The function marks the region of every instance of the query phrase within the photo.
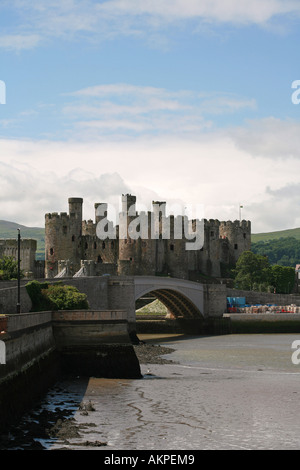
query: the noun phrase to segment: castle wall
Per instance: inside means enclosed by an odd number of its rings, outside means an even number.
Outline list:
[[[69,215],[66,213],[49,213],[45,215],[45,275],[50,278],[58,274],[58,261],[62,259],[66,259],[70,260],[74,274],[79,270],[82,257],[82,204],[83,200],[80,198],[69,198]]]
[[[20,269],[24,271],[24,273],[35,272],[35,260],[37,245],[37,241],[33,239],[25,239],[21,238],[20,243]],[[4,256],[13,257],[16,261],[18,258],[18,241],[15,239],[0,239],[0,258]]]
[[[229,221],[220,223],[220,237],[224,239],[228,239],[229,245],[229,264],[235,264],[242,253],[251,249],[251,225],[250,221]]]
[[[199,249],[186,250],[186,243],[191,243],[190,238],[185,238],[186,218],[170,216],[168,220],[170,225],[164,226],[166,202],[153,202],[153,211],[136,213],[136,197],[132,195],[122,195],[122,210],[119,215],[120,219],[119,225],[114,228],[117,236],[101,239],[97,230],[97,224],[101,222],[107,222],[107,205],[102,203],[95,203],[95,224],[92,220],[82,221],[82,198],[69,198],[69,213],[58,213],[46,214],[45,238],[46,264],[46,277],[53,277],[62,270],[63,263],[57,264],[61,260],[68,260],[68,275],[73,275],[81,269],[83,260],[92,262],[86,265],[86,271],[97,273],[116,273],[120,275],[168,275],[179,278],[188,279],[191,272],[195,278],[198,273],[212,277],[222,277],[222,264],[229,265],[234,265],[242,252],[251,248],[251,225],[249,221],[222,222],[215,220],[203,220],[204,239],[203,246]],[[178,228],[182,224],[181,236],[178,237]],[[192,221],[194,227],[196,221]]]

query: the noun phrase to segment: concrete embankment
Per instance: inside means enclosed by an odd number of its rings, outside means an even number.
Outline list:
[[[0,430],[5,429],[8,424],[19,417],[26,409],[33,406],[36,402],[47,390],[51,386],[65,374],[101,377],[126,378],[141,378],[140,366],[129,336],[125,312],[121,311],[76,311],[74,312],[47,312],[29,313],[0,316]]]

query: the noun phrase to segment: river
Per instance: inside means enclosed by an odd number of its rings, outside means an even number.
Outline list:
[[[111,451],[116,450],[209,450],[300,449],[300,366],[292,362],[292,342],[300,338],[293,334],[259,335],[253,334],[198,337],[175,335],[139,335],[148,344],[157,344],[173,349],[164,358],[172,362],[164,364],[140,364],[144,378],[139,380],[84,378],[78,377],[58,383],[48,393],[37,409],[25,416],[19,426],[19,437],[10,430],[9,447],[16,449],[32,448],[32,442],[41,449],[52,450],[58,449]],[[47,432],[41,432],[41,422],[47,428]],[[27,444],[30,435],[31,447]]]

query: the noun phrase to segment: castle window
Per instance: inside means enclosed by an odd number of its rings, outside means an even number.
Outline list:
[[[85,249],[88,249],[88,245],[86,241],[85,245]]]
[[[72,236],[72,242],[76,241],[75,240],[75,236],[73,234]]]
[[[50,255],[53,255],[54,253],[54,252],[53,248],[50,248]]]
[[[211,237],[215,236],[214,235],[214,232],[212,230],[210,233]]]
[[[67,234],[67,226],[63,226],[63,234]]]
[[[97,244],[98,243],[94,242],[94,249],[97,249]]]
[[[174,244],[170,244],[170,251],[174,251]]]
[[[102,245],[102,249],[105,249],[105,242],[103,240]]]
[[[100,255],[98,255],[97,261],[98,263],[102,263],[102,259]]]
[[[111,248],[114,248],[114,242],[112,240],[111,244]]]
[[[243,233],[243,236],[245,240],[246,238],[246,233]]]
[[[238,249],[238,245],[236,244],[234,244],[234,249]]]

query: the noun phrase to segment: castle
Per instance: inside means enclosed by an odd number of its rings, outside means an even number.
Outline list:
[[[122,196],[122,208],[119,214],[120,223],[115,225],[107,220],[107,204],[95,203],[95,221],[82,219],[83,198],[69,198],[69,213],[46,213],[45,218],[45,278],[69,276],[93,276],[109,274],[116,275],[167,275],[183,279],[197,280],[201,277],[206,276],[217,278],[226,277],[226,269],[233,266],[242,252],[251,248],[251,221],[230,221],[222,222],[218,220],[186,220],[186,216],[165,216],[166,204],[163,202],[152,201],[153,211],[137,213],[136,208],[136,196],[127,194]],[[194,248],[191,241],[200,226],[201,243]],[[166,236],[163,224],[166,220],[169,231]],[[188,225],[190,232],[183,230]],[[153,231],[154,224],[158,230]],[[106,232],[102,228],[106,225]]]

